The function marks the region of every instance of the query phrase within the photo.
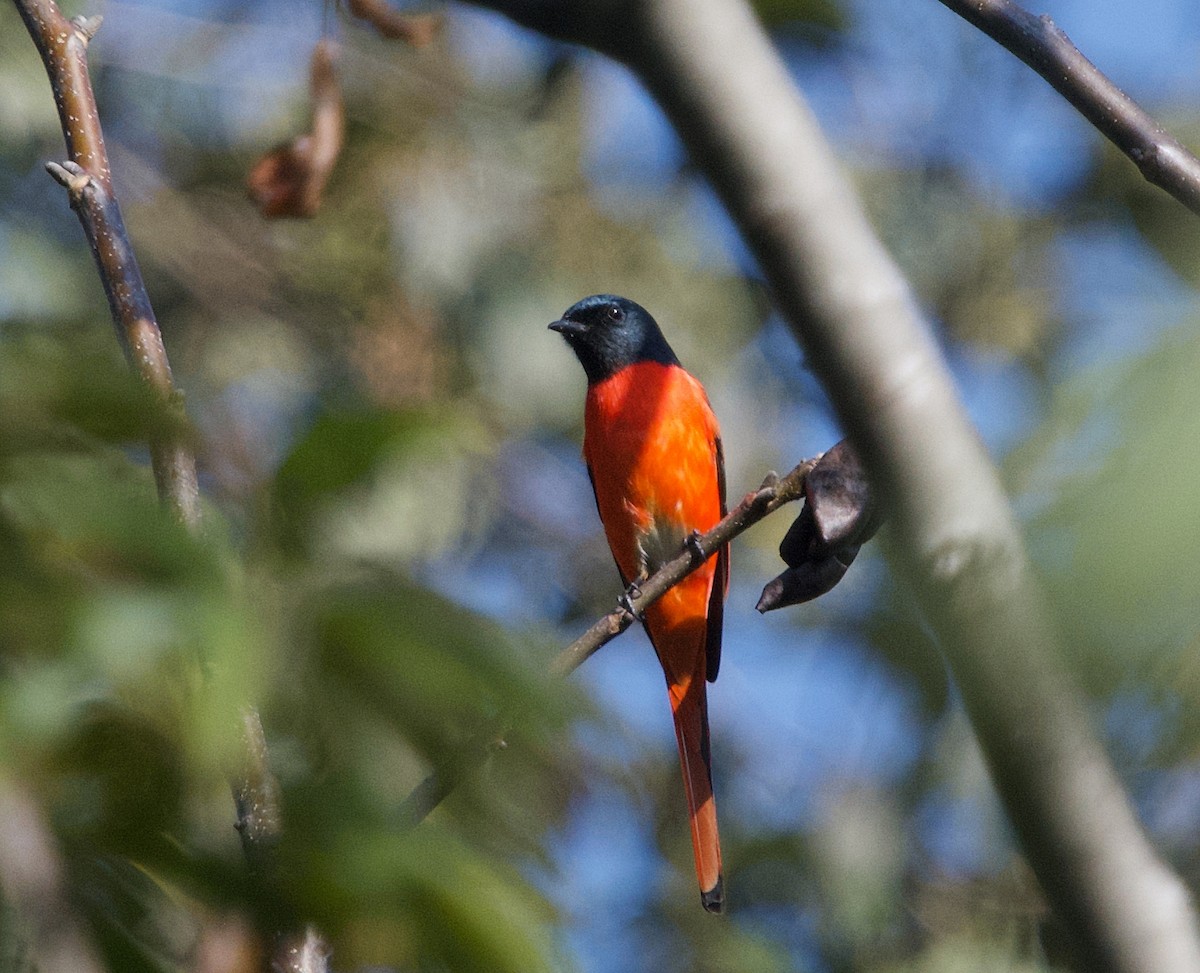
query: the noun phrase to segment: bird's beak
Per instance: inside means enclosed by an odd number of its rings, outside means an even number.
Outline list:
[[[568,339],[580,335],[586,330],[586,326],[579,322],[566,319],[560,319],[549,324],[549,329],[558,332]]]

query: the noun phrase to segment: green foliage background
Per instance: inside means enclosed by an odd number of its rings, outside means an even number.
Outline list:
[[[870,552],[847,581],[847,593],[769,624],[773,638],[799,652],[812,631],[835,627],[860,637],[915,701],[920,720],[912,775],[831,787],[804,828],[725,818],[724,838],[743,917],[714,923],[695,906],[671,754],[651,747],[579,684],[552,682],[546,660],[583,621],[611,605],[614,579],[574,457],[582,380],[542,325],[579,296],[601,290],[636,295],[666,323],[679,356],[704,377],[724,422],[733,494],[837,436],[802,368],[770,361],[781,340],[758,283],[700,241],[685,168],[666,193],[605,205],[585,173],[588,57],[562,50],[490,80],[467,69],[452,35],[419,52],[391,45],[339,16],[349,136],[319,218],[266,224],[245,201],[241,181],[257,155],[304,125],[303,65],[317,32],[215,7],[202,18],[115,4],[92,55],[119,191],[195,430],[204,476],[206,526],[191,537],[158,510],[143,444],[159,420],[122,362],[90,259],[62,193],[39,170],[63,149],[43,71],[11,6],[0,12],[0,792],[30,797],[55,840],[71,895],[111,970],[243,969],[204,964],[211,942],[253,943],[255,925],[300,915],[329,936],[337,969],[528,971],[611,967],[582,955],[553,889],[566,880],[553,848],[581,804],[612,788],[639,810],[666,858],[649,906],[620,920],[613,935],[643,943],[647,970],[1045,970],[1059,962],[1036,892],[1011,846],[934,646]],[[1033,416],[1004,466],[1080,680],[1155,841],[1190,880],[1195,878],[1197,560],[1196,223],[1094,139],[1091,177],[1052,206],[1024,207],[979,190],[956,166],[847,152],[875,222],[958,354],[1022,369],[1021,406]],[[1128,322],[1168,313],[1178,326],[1102,363],[1059,365],[1068,330],[1050,251],[1059,235],[1082,226],[1131,227],[1179,278],[1171,303],[1152,292],[1130,295]],[[283,792],[282,903],[274,912],[246,878],[227,782],[241,760],[241,711],[260,708]],[[974,810],[986,862],[959,874],[939,869],[915,834],[918,810],[944,798]],[[416,831],[404,831],[397,812],[413,786],[464,746],[503,733],[507,743]],[[825,51],[845,43],[852,19],[839,4],[758,4],[785,41]],[[753,585],[773,576],[782,519],[739,542],[736,569]],[[6,910],[0,930],[0,970],[29,970],[27,920]],[[718,759],[733,780],[754,757],[731,742]],[[586,744],[599,731],[625,742],[623,754]],[[1195,114],[1169,119],[1185,136]]]

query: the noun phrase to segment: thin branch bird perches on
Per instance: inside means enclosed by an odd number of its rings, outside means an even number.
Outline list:
[[[808,475],[821,459],[822,454],[803,461],[782,478],[770,473],[758,489],[746,495],[737,506],[707,532],[691,536],[678,555],[621,598],[616,608],[594,622],[586,631],[558,653],[548,665],[554,676],[566,677],[603,646],[629,628],[644,610],[733,539],[784,505],[803,498]],[[421,822],[455,787],[464,776],[483,763],[491,753],[503,746],[502,733],[493,730],[480,735],[475,742],[459,751],[418,785],[399,807],[398,818],[403,825],[412,827]]]

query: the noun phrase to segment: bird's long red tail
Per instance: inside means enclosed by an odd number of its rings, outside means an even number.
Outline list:
[[[722,911],[724,897],[721,857],[715,803],[712,786],[706,683],[702,670],[680,681],[672,681],[668,675],[668,686],[688,806],[693,847],[702,903],[709,912]]]

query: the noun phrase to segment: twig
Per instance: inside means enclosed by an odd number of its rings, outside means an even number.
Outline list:
[[[315,926],[301,924],[282,885],[278,867],[277,847],[282,833],[282,817],[278,782],[269,768],[267,743],[258,711],[247,707],[242,714],[244,743],[242,768],[232,785],[237,814],[236,823],[249,869],[256,923],[261,936],[270,943],[266,969],[271,973],[328,973],[329,945]]]
[[[1200,161],[1091,63],[1047,15],[1036,16],[1010,0],[940,0],[944,5],[996,41],[1038,73],[1138,167],[1145,179],[1165,190],[1193,212],[1200,215]]]
[[[568,675],[605,644],[627,629],[636,617],[640,618],[646,608],[701,565],[727,543],[780,507],[803,497],[806,477],[821,457],[817,456],[803,461],[781,479],[770,473],[759,489],[748,495],[714,527],[685,546],[684,550],[649,578],[628,601],[632,613],[622,605],[595,622],[587,631],[559,653],[551,663],[551,672],[561,676]]]
[[[241,770],[233,785],[236,813],[235,826],[241,838],[244,853],[253,871],[258,872],[269,866],[282,829],[278,783],[269,768],[267,743],[259,714],[252,708],[247,708],[242,713],[244,746],[242,755],[243,763]]]
[[[782,506],[803,497],[806,477],[820,459],[820,455],[801,462],[782,479],[770,473],[759,489],[749,494],[715,526],[688,543],[680,553],[639,586],[637,591],[624,603],[596,621],[580,636],[558,653],[548,666],[552,674],[561,678],[569,675],[604,645],[625,631],[652,604],[734,538]],[[490,732],[457,753],[451,762],[431,774],[414,789],[399,808],[398,816],[403,825],[414,826],[423,820],[454,788],[470,772],[483,763],[490,754],[504,745],[501,734]]]
[[[87,45],[101,25],[101,17],[66,19],[52,0],[14,0],[45,66],[58,109],[69,157],[67,162],[47,164],[49,173],[68,190],[70,204],[78,216],[94,256],[122,347],[136,374],[155,393],[169,422],[151,433],[151,459],[159,497],[177,519],[194,530],[199,524],[200,506],[194,454],[186,441],[181,396],[176,390],[158,324],[130,243],[112,184],[111,173],[86,59]]]

